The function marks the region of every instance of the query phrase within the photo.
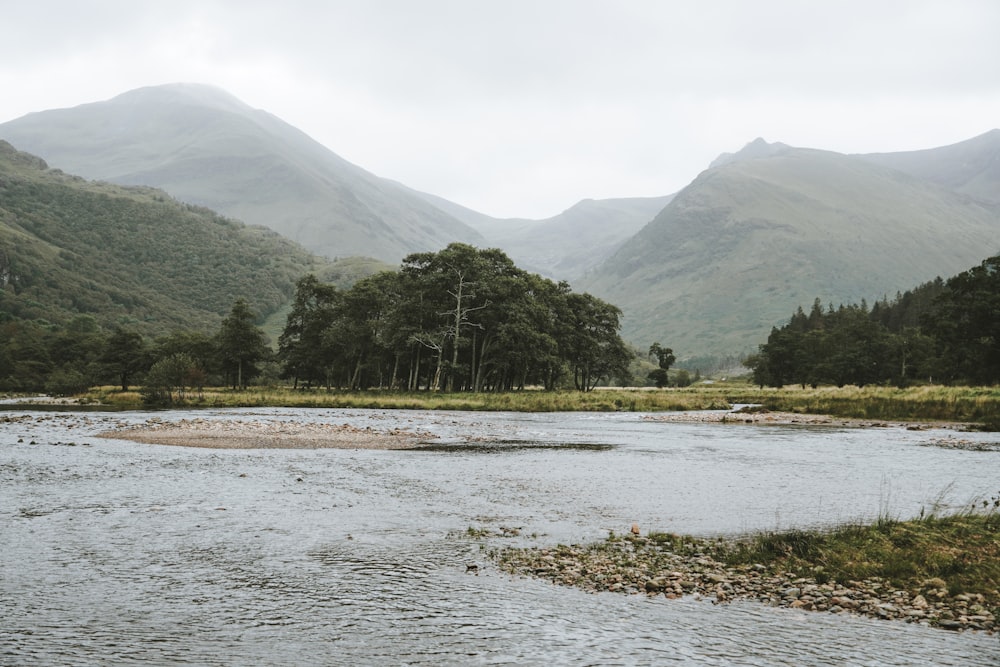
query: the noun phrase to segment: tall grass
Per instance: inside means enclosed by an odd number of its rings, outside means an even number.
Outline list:
[[[953,595],[968,591],[984,594],[992,607],[1000,607],[1000,494],[990,499],[969,505],[964,511],[948,515],[940,515],[932,512],[920,518],[904,521],[884,517],[872,524],[847,524],[828,531],[808,531],[766,532],[720,547],[719,558],[732,565],[764,564],[769,571],[786,571],[805,577],[814,576],[822,582],[835,581],[844,585],[851,581],[880,578],[899,588],[916,593],[929,587],[946,588]]]
[[[253,388],[243,391],[216,388],[186,392],[174,404],[181,407],[259,407],[375,408],[544,412],[579,411],[637,411],[646,412],[724,409],[739,403],[758,404],[769,410],[877,420],[976,422],[1000,431],[1000,388],[927,386],[902,389],[887,387],[842,387],[760,389],[741,383],[720,383],[679,389],[655,390],[597,390],[592,392],[531,390],[502,393],[461,393],[370,391],[351,392],[281,388]],[[142,407],[139,392],[121,392],[111,387],[101,387],[88,393],[84,399],[124,407]]]

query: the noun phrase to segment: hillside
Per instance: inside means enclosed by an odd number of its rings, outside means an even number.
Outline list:
[[[417,193],[428,201],[477,230],[489,245],[501,248],[522,267],[557,280],[575,280],[613,254],[619,247],[659,213],[670,200],[672,195],[644,198],[586,199],[553,217],[541,220],[493,218],[429,194]]]
[[[323,257],[362,255],[394,263],[410,252],[436,250],[455,240],[485,246],[485,240],[468,226],[391,181],[376,176],[344,160],[297,129],[263,111],[253,109],[222,90],[197,84],[176,84],[132,90],[107,101],[34,113],[0,125],[0,137],[23,150],[40,156],[53,166],[81,176],[127,185],[145,185],[160,188],[181,201],[203,206],[248,223],[267,226]]]
[[[107,328],[121,325],[144,334],[157,335],[177,328],[212,332],[237,298],[244,297],[262,317],[279,310],[293,296],[296,280],[309,271],[330,272],[327,263],[268,229],[248,226],[201,208],[175,201],[161,191],[89,181],[49,168],[40,158],[15,150],[9,143],[0,143],[0,320],[38,320],[60,323],[79,315],[90,315]]]
[[[870,301],[940,276],[957,273],[1000,250],[1000,218],[996,207],[862,159],[829,152],[776,145],[767,151],[754,141],[747,152],[728,157],[698,176],[650,223],[601,266],[578,283],[579,287],[624,308],[624,337],[643,347],[655,341],[671,346],[680,359],[754,351],[773,325],[783,323],[799,304],[808,307],[817,296],[825,303]]]
[[[1000,203],[1000,129],[994,129],[974,138],[951,145],[923,150],[891,153],[881,153],[858,155],[863,159],[907,173],[916,177],[983,200]]]

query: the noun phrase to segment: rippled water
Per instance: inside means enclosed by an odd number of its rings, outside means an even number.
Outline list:
[[[775,609],[749,602],[716,606],[704,601],[593,594],[498,573],[466,530],[519,528],[519,537],[491,537],[485,545],[579,543],[631,527],[708,535],[820,525],[889,514],[909,517],[937,502],[959,504],[1000,491],[1000,454],[920,446],[941,432],[657,423],[631,413],[545,415],[318,410],[232,410],[196,413],[203,418],[292,419],[427,430],[441,435],[443,441],[419,450],[207,450],[145,445],[92,437],[115,422],[143,422],[150,414],[32,413],[32,422],[0,423],[0,665],[98,664],[287,665],[402,664],[992,665],[1000,663],[999,638],[846,616]],[[479,576],[465,573],[469,563],[479,564]],[[997,434],[961,435],[993,441]],[[167,420],[192,414],[156,413]]]

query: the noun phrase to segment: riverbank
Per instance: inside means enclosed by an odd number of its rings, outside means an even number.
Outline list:
[[[401,392],[385,390],[349,391],[271,387],[238,391],[222,388],[209,388],[186,392],[170,407],[183,408],[271,407],[540,412],[665,412],[730,410],[733,405],[754,405],[771,412],[798,415],[801,420],[808,415],[856,420],[905,422],[917,424],[960,423],[979,429],[1000,430],[1000,387],[950,387],[931,385],[905,388],[881,387],[758,388],[742,382],[731,381],[660,390],[648,388],[602,389],[589,392],[528,390],[500,393]],[[136,391],[123,392],[113,387],[100,387],[75,398],[83,404],[102,405],[123,409],[140,409],[144,407],[141,394]]]
[[[662,533],[615,535],[595,544],[536,548],[506,548],[490,552],[500,569],[514,575],[535,577],[593,592],[613,592],[675,598],[691,596],[718,604],[748,599],[772,606],[924,624],[942,629],[996,632],[1000,604],[1000,516],[995,511],[996,497],[987,511],[942,518],[934,517],[904,522],[885,520],[871,526],[847,526],[828,532],[792,531],[734,540],[708,540]]]
[[[139,426],[127,425],[98,433],[97,437],[120,439],[149,444],[222,449],[312,449],[329,448],[352,449],[408,449],[432,442],[436,438],[431,434],[398,429],[378,430],[369,426],[363,427],[341,424],[253,419],[224,420],[186,419],[171,421],[154,418]]]

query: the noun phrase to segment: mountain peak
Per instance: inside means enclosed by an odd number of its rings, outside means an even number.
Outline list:
[[[195,105],[240,112],[249,111],[250,107],[229,92],[221,88],[207,84],[180,82],[139,88],[121,94],[113,98],[111,102],[120,104],[135,105],[155,104],[164,105]]]
[[[783,152],[791,148],[787,145],[779,142],[772,143],[768,143],[764,138],[758,137],[744,146],[741,150],[736,153],[723,153],[709,164],[709,169],[715,168],[732,162],[764,158],[769,157]]]

